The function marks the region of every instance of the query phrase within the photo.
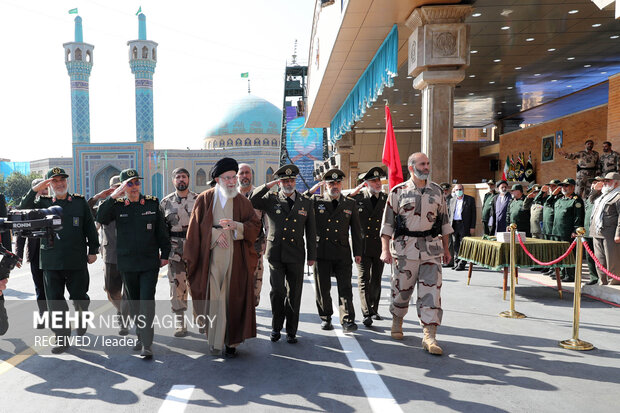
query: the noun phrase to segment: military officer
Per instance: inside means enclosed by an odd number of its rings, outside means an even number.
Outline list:
[[[555,240],[555,238],[552,234],[553,230],[554,212],[554,206],[556,201],[562,196],[561,191],[562,187],[560,185],[561,181],[557,179],[553,179],[547,184],[542,186],[540,192],[535,196],[534,201],[536,203],[541,203],[543,207],[541,235],[543,239],[550,240]],[[555,277],[555,270],[551,267],[543,271],[543,273],[552,277]]]
[[[442,319],[441,297],[442,275],[441,258],[447,263],[451,259],[448,244],[448,239],[453,230],[450,224],[446,203],[439,186],[428,179],[430,174],[430,162],[423,152],[411,154],[408,160],[408,168],[412,178],[396,186],[389,193],[382,223],[382,260],[387,263],[394,263],[391,287],[392,291],[392,302],[390,308],[393,318],[391,333],[392,339],[403,340],[403,317],[407,314],[412,293],[417,284],[417,304],[418,316],[424,332],[423,348],[431,354],[441,355],[443,351],[436,341],[436,330]]]
[[[530,209],[533,198],[526,198],[524,195],[524,190],[522,184],[514,184],[511,189],[512,198],[509,202],[507,209],[507,224],[517,224],[517,231],[526,233],[526,236],[531,236],[530,227]]]
[[[351,247],[349,243],[349,229],[351,233],[353,252],[356,264],[360,263],[363,250],[358,209],[354,200],[342,195],[342,181],[345,175],[343,171],[333,168],[325,173],[321,182],[307,192],[312,193],[322,184],[327,188],[324,195],[312,195],[316,220],[317,244],[317,261],[314,266],[314,274],[316,293],[316,302],[319,315],[322,321],[321,327],[324,331],[333,329],[331,322],[333,310],[330,292],[331,288],[331,274],[335,275],[338,287],[340,320],[344,332],[351,332],[357,329],[355,322],[355,311],[353,305],[351,277],[352,277]]]
[[[598,176],[592,181],[590,189],[590,196],[584,200],[584,224],[585,234],[582,241],[589,243],[587,244],[593,247],[594,243],[593,238],[590,234],[591,218],[595,200],[597,197],[597,190],[596,184],[604,180],[604,176]],[[589,280],[587,285],[593,285],[598,284],[599,279],[595,262],[593,258],[584,250],[584,258],[587,262],[589,273]],[[602,282],[605,286],[607,283],[606,277]],[[602,186],[600,183],[598,187]]]
[[[100,205],[97,215],[97,221],[105,225],[116,220],[117,236],[117,255],[118,267],[127,291],[132,315],[135,319],[138,341],[134,347],[134,351],[141,351],[142,358],[149,359],[153,357],[152,346],[154,331],[153,323],[155,312],[155,292],[159,268],[168,264],[171,247],[167,226],[157,198],[140,194],[140,177],[136,169],[125,169],[120,174],[121,185]]]
[[[316,227],[313,206],[310,198],[295,191],[296,177],[299,173],[299,168],[289,163],[279,169],[273,174],[277,179],[255,189],[249,197],[255,209],[263,211],[267,218],[269,231],[265,253],[269,263],[271,288],[270,297],[272,312],[272,330],[270,338],[274,343],[280,339],[285,319],[286,323],[287,342],[291,344],[297,343],[297,332],[303,283],[304,265],[304,257],[309,266],[314,266],[316,258]],[[280,190],[276,193],[269,190],[277,184]],[[306,243],[304,243],[304,231],[306,236]]]
[[[384,264],[380,258],[381,252],[381,241],[380,237],[381,221],[387,198],[387,195],[383,192],[381,179],[386,176],[381,167],[374,167],[365,173],[360,175],[359,179],[363,181],[349,196],[355,200],[360,219],[363,244],[363,251],[361,261],[358,265],[358,286],[364,325],[368,327],[372,325],[373,317],[377,320],[381,320],[378,311],[381,292],[381,282]]]
[[[97,232],[90,208],[82,195],[67,193],[67,175],[63,168],[53,167],[46,174],[46,179],[34,186],[23,199],[18,208],[47,208],[56,204],[63,208],[62,221],[62,229],[54,235],[53,241],[45,238],[41,240],[40,263],[44,278],[44,286],[49,313],[62,312],[62,328],[52,328],[56,336],[56,345],[51,351],[56,354],[66,351],[69,345],[70,328],[65,325],[65,317],[68,307],[64,296],[65,286],[69,293],[76,311],[87,311],[90,300],[88,295],[89,279],[87,265],[96,261],[99,245]],[[37,193],[49,186],[51,195],[41,196],[36,200]],[[86,325],[78,325],[77,335],[85,335]]]
[[[528,188],[527,199],[531,199],[530,208],[530,233],[533,238],[542,238],[542,232],[541,225],[543,217],[543,206],[541,201],[536,202],[535,200],[537,196],[540,191],[541,186],[537,184],[531,184]]]
[[[612,145],[610,141],[603,142],[603,151],[600,156],[599,161],[599,175],[603,176],[610,172],[616,172],[620,171],[620,154],[612,149]]]
[[[185,313],[188,303],[188,284],[185,265],[182,259],[187,230],[192,210],[198,194],[189,190],[190,175],[186,168],[180,167],[172,171],[172,181],[175,191],[162,199],[161,206],[169,233],[171,244],[171,251],[168,261],[168,279],[170,283],[170,297],[172,310],[175,315],[175,337],[183,337],[187,335],[187,328],[185,320]]]
[[[567,153],[558,149],[559,154],[570,160],[578,159],[577,165],[576,182],[576,194],[580,197],[587,197],[589,193],[589,180],[594,179],[600,167],[599,162],[599,153],[593,150],[594,143],[592,139],[588,139],[585,143],[585,150],[574,153]]]
[[[495,189],[495,183],[493,179],[491,179],[486,182],[488,186],[489,190],[484,196],[482,210],[481,214],[484,233],[486,235],[494,235],[489,225],[489,220],[491,216],[492,206],[492,202],[493,198],[497,193]]]
[[[566,178],[561,184],[562,197],[557,200],[554,205],[554,221],[552,235],[558,240],[571,242],[576,235],[576,229],[584,226],[584,201],[575,192],[576,181],[571,178]],[[574,282],[574,278],[575,268],[562,268],[562,281],[570,282]]]

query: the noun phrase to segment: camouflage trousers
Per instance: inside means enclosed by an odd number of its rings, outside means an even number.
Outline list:
[[[441,299],[440,294],[442,283],[442,274],[440,257],[424,260],[410,260],[403,256],[394,258],[391,286],[392,301],[390,307],[390,311],[394,316],[403,317],[407,314],[411,297],[416,286],[418,295],[416,304],[418,315],[421,325],[440,325],[442,318]]]
[[[588,198],[590,191],[591,180],[596,177],[596,171],[592,170],[581,170],[576,173],[576,182],[575,193],[583,199]]]
[[[173,312],[182,312],[187,310],[188,294],[189,289],[188,284],[185,266],[182,261],[178,261],[170,260],[168,266],[168,277],[170,284],[170,297],[172,309]]]

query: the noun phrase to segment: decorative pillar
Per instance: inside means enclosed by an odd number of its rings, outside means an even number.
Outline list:
[[[345,177],[343,181],[343,189],[349,189],[355,187],[355,184],[357,176],[353,177],[352,174],[350,161],[355,138],[355,131],[353,130],[343,135],[341,139],[337,141],[336,152],[339,156],[339,169],[345,173]]]
[[[93,64],[93,52],[94,46],[83,42],[82,19],[79,15],[74,19],[75,25],[75,37],[74,42],[64,43],[63,47],[65,51],[65,63],[70,77],[71,95],[72,137],[72,144],[90,143],[89,89],[89,78]]]
[[[413,32],[409,39],[408,50],[408,74],[414,78],[413,87],[422,91],[421,151],[428,155],[431,165],[431,179],[436,182],[450,182],[452,175],[452,162],[454,87],[465,78],[465,70],[469,65],[469,26],[462,22],[474,9],[469,5],[423,6],[414,10],[405,23]]]
[[[129,61],[131,70],[135,77],[135,96],[136,118],[136,136],[137,142],[145,143],[152,147],[154,142],[153,99],[153,76],[157,60],[157,43],[146,39],[146,16],[141,12],[138,17],[139,21],[139,36],[138,40],[128,41],[129,51]]]

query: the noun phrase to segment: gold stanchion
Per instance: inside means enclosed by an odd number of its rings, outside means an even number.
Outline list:
[[[516,319],[526,318],[526,315],[520,313],[515,310],[515,296],[516,274],[516,234],[517,228],[516,224],[511,224],[509,227],[511,232],[510,237],[510,273],[511,277],[510,296],[510,310],[502,312],[498,315],[505,318],[518,318]]]
[[[581,291],[582,256],[583,250],[582,238],[585,233],[585,228],[578,228],[576,232],[576,266],[575,277],[574,294],[573,317],[573,336],[571,339],[560,341],[559,346],[566,349],[575,350],[590,350],[595,347],[590,343],[579,339],[579,323],[580,313]]]

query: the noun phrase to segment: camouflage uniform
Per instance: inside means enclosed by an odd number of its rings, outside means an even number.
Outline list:
[[[599,175],[603,176],[610,172],[618,172],[620,169],[620,154],[613,150],[609,152],[604,152],[600,155],[599,160]]]
[[[589,193],[589,189],[590,183],[587,181],[596,177],[598,169],[600,168],[599,161],[599,152],[593,151],[588,152],[584,150],[574,153],[570,153],[565,156],[568,160],[578,159],[577,165],[575,193],[582,197],[586,197]]]
[[[176,313],[187,311],[188,285],[185,265],[182,259],[186,233],[192,210],[198,194],[189,191],[186,198],[180,198],[175,191],[162,199],[161,204],[170,236],[172,246],[169,258],[168,271],[168,277],[170,284],[170,296],[172,311]]]
[[[438,236],[414,237],[403,235],[394,238],[396,215],[404,216],[408,231],[430,231],[436,222],[440,225],[439,232],[446,237],[454,231],[449,223],[446,202],[440,186],[432,182],[428,182],[426,187],[419,189],[411,179],[394,187],[390,192],[383,216],[381,235],[391,236],[390,252],[394,259],[393,272],[391,284],[392,296],[390,311],[393,315],[402,318],[407,314],[411,296],[416,283],[418,288],[417,310],[421,325],[440,325],[442,317],[440,291],[442,283],[442,275],[441,258],[444,252],[442,241]]]

